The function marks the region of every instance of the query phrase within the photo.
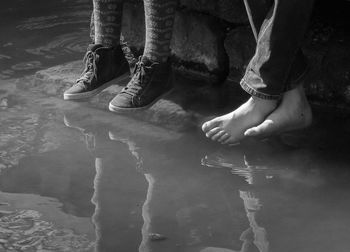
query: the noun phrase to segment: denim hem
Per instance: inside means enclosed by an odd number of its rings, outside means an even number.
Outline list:
[[[264,93],[261,92],[256,90],[249,85],[243,78],[240,83],[241,86],[244,91],[245,91],[249,94],[256,97],[267,100],[277,100],[281,98],[281,95],[272,95]]]

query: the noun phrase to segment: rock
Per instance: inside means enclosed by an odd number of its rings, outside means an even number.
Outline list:
[[[211,17],[199,14],[186,12],[178,12],[176,17],[173,35],[171,45],[172,53],[176,58],[177,63],[178,61],[177,67],[186,71],[202,72],[202,74],[206,72],[212,73],[218,75],[224,75],[226,71],[228,62],[223,43],[225,35],[222,27]]]
[[[223,42],[225,35],[224,29],[214,17],[197,13],[186,11],[178,11],[175,18],[174,29],[171,44],[171,53],[178,68],[182,71],[199,75],[212,76],[212,77],[225,75],[227,64],[226,54],[223,46]],[[136,55],[142,53],[144,45],[145,29],[144,13],[142,4],[126,3],[124,7],[123,24],[122,32],[123,36],[123,41],[127,42]]]
[[[139,51],[142,51],[144,47],[145,35],[145,26],[144,9],[142,3],[144,2],[140,1],[138,3],[132,2],[126,2],[124,5],[123,14],[122,33],[125,41],[133,48]]]
[[[37,89],[39,88],[41,92],[54,96],[60,96],[63,94],[64,90],[71,86],[79,76],[83,68],[83,64],[82,61],[75,61],[62,65],[60,65],[36,72],[34,81],[30,81],[25,84],[31,84],[31,86]],[[23,85],[20,81],[18,85]]]
[[[0,229],[0,235],[3,233],[8,233],[11,235],[6,239],[0,239],[0,249],[6,249],[3,251],[53,251],[90,251],[93,247],[93,242],[91,241],[84,235],[77,234],[71,230],[65,229],[59,229],[52,224],[46,221],[41,219],[41,215],[39,212],[31,210],[23,210],[21,211],[17,211],[12,214],[2,218],[0,218],[0,226],[5,228]]]
[[[149,239],[152,241],[162,241],[167,239],[167,237],[163,235],[156,233],[150,233],[149,235]]]
[[[322,72],[326,82],[328,86],[328,91],[331,91],[333,94],[335,99],[339,99],[344,102],[350,104],[349,94],[350,84],[350,46],[339,43],[333,43],[330,47],[328,52],[325,56],[323,65],[322,66]]]
[[[19,160],[25,156],[27,152],[30,152],[34,147],[30,144],[36,139],[36,128],[39,122],[39,117],[36,113],[30,114],[22,114],[17,111],[11,111],[7,112],[7,111],[2,113],[1,124],[3,129],[0,135],[0,148],[4,150],[0,152],[0,157],[2,161],[1,170],[18,164]]]
[[[350,77],[350,48],[347,44],[339,42],[333,40],[324,45],[312,44],[307,47],[305,51],[310,61],[311,70],[306,79],[305,84],[306,92],[309,97],[310,101],[319,104],[324,104],[328,106],[343,108],[349,108],[350,102],[350,87],[349,83]]]
[[[207,13],[216,17],[235,24],[247,23],[248,20],[243,1],[239,0],[219,0],[215,1],[209,0],[181,0],[180,5],[192,10],[203,13]]]
[[[229,75],[231,78],[238,79],[241,77],[245,68],[252,56],[253,56],[256,44],[252,31],[249,27],[239,27],[232,30],[227,34],[225,41],[225,48],[229,58],[230,73]]]
[[[178,73],[174,73],[173,80],[174,90],[156,103],[147,110],[133,113],[132,116],[176,131],[183,131],[198,126],[203,119],[203,113],[199,111],[211,111],[224,106],[226,99],[226,95],[223,88],[213,86],[210,82],[204,82],[201,80],[195,80],[189,79]],[[61,98],[64,90],[73,83],[79,75],[81,70],[81,61],[77,61],[61,65],[38,71],[33,77],[26,77],[24,84],[22,79],[17,80],[18,86],[29,85],[28,89],[40,91],[44,94]],[[108,110],[108,103],[120,90],[126,84],[130,78],[126,75],[114,81],[113,85],[106,89],[98,95],[88,100],[93,106],[104,110]]]

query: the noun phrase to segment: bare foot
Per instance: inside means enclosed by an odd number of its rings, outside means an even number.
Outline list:
[[[312,112],[309,104],[305,95],[303,87],[301,85],[296,88],[285,93],[281,103],[276,110],[272,113],[259,125],[251,128],[247,130],[244,134],[246,136],[266,136],[283,132],[298,129],[304,128],[310,125],[312,121]]]
[[[261,123],[276,107],[278,101],[272,100],[266,100],[255,97],[251,97],[250,99],[234,111],[206,122],[202,125],[202,129],[206,136],[214,141],[217,141],[223,144],[232,144],[236,143],[241,140],[244,136],[244,132],[248,129]]]

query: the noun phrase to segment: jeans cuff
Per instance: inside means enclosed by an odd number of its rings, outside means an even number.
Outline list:
[[[240,83],[242,89],[252,96],[259,97],[257,98],[268,100],[279,100],[281,97],[281,95],[272,95],[268,94],[258,91],[253,88],[243,79],[242,79]]]

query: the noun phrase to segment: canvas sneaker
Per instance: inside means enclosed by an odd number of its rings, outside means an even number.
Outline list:
[[[74,85],[64,92],[64,100],[76,100],[89,98],[99,93],[113,83],[112,80],[121,76],[129,71],[129,64],[125,58],[121,45],[114,48],[110,47],[104,47],[99,44],[91,44],[88,48],[83,61],[85,66],[84,71]]]
[[[140,57],[138,62],[136,64],[133,76],[127,85],[119,94],[115,96],[109,104],[109,110],[115,112],[121,112],[137,110],[147,108],[154,104],[157,101],[164,95],[170,91],[172,87],[171,80],[171,67],[168,61],[164,63],[153,62],[145,57]]]

